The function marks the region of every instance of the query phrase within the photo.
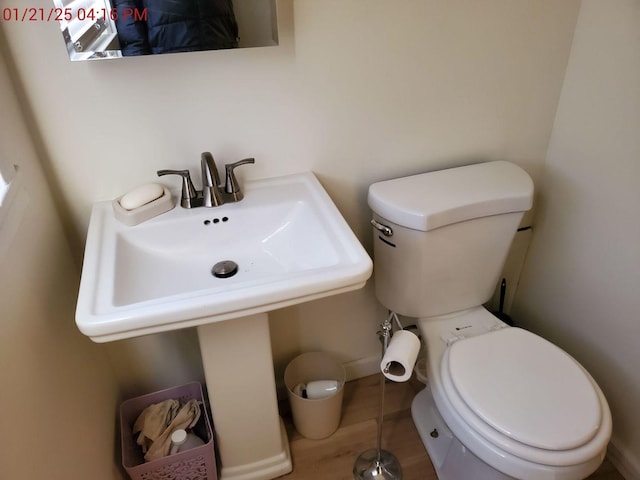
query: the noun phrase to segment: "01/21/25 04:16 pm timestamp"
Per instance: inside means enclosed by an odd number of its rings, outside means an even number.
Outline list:
[[[53,8],[30,7],[4,7],[0,18],[4,21],[26,22],[65,21],[69,22],[74,20],[83,21],[87,20],[94,21],[102,18],[116,21],[121,19],[126,20],[143,21],[147,21],[147,9],[129,8],[113,9],[101,8],[76,8],[78,9],[51,7]]]

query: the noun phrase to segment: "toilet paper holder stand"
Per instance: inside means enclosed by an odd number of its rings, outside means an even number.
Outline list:
[[[354,480],[402,480],[402,469],[397,457],[387,450],[382,449],[382,427],[384,415],[385,376],[380,373],[380,398],[379,415],[377,425],[377,439],[376,448],[368,450],[359,455],[355,462],[353,469],[353,474]],[[381,325],[381,329],[378,333],[382,344],[382,359],[388,347],[393,328],[391,321],[394,317],[400,328],[402,328],[396,314],[391,311],[389,316]],[[385,370],[387,374],[392,365],[386,364]]]

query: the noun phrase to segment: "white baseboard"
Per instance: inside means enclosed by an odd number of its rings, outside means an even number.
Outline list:
[[[346,374],[346,380],[349,381],[375,374],[380,372],[381,355],[375,355],[356,360],[343,364]]]
[[[616,444],[616,440],[612,439],[608,447],[607,456],[609,460],[616,468],[621,475],[627,480],[640,480],[640,458],[635,454],[629,450]]]

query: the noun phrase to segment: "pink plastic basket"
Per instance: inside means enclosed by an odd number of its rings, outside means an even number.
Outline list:
[[[193,399],[203,401],[203,393],[200,383],[194,382],[179,387],[171,388],[125,401],[120,406],[121,440],[122,448],[122,462],[123,466],[132,480],[217,480],[217,475],[212,428],[203,402],[202,414],[198,423],[194,428],[194,432],[207,442],[204,445],[179,453],[145,463],[141,448],[137,445],[132,429],[136,419],[147,406],[169,399],[177,399],[183,402]]]

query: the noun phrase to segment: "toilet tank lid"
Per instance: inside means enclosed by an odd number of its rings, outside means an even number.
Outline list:
[[[506,161],[495,161],[430,172],[376,183],[370,186],[368,196],[368,204],[375,213],[392,222],[411,229],[426,231],[462,221],[493,215],[526,211],[531,208],[533,199],[533,182],[527,173],[517,165]]]

